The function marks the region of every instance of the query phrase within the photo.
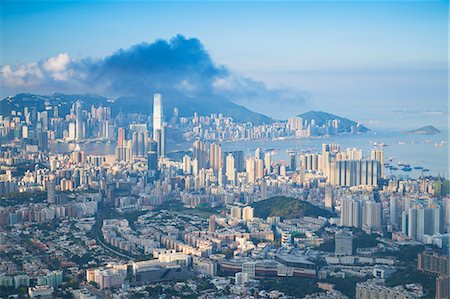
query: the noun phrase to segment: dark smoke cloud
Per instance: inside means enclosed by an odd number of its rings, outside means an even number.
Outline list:
[[[79,60],[72,60],[66,52],[39,62],[15,66],[3,65],[0,70],[2,91],[4,96],[20,92],[48,93],[56,91],[67,93],[97,93],[114,98],[125,97],[132,97],[144,99],[150,99],[153,92],[161,92],[172,96],[185,97],[199,101],[214,100],[230,100],[238,103],[244,103],[254,109],[272,103],[303,103],[305,95],[295,90],[279,89],[269,89],[261,82],[237,75],[224,66],[215,64],[199,40],[178,35],[168,41],[164,40],[158,40],[152,43],[142,43],[126,49],[121,49],[109,56],[99,59],[86,58]]]

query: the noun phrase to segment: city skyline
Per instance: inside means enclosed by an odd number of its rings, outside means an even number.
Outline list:
[[[109,299],[113,298],[336,299],[421,298],[450,299],[450,195],[448,83],[448,1],[227,1],[5,1],[0,1],[0,298],[42,298]]]

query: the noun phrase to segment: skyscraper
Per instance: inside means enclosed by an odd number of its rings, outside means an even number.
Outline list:
[[[80,101],[78,100],[75,105],[76,123],[76,140],[79,140],[83,139],[83,128],[82,109],[82,105]]]
[[[200,140],[196,140],[193,144],[193,159],[197,159],[198,163],[199,169],[206,168],[208,163],[207,147],[206,143]]]
[[[209,158],[210,168],[211,168],[215,171],[213,172],[218,172],[219,170],[222,166],[222,148],[220,144],[212,143],[209,148]]]
[[[125,143],[124,145],[125,137],[125,132],[124,128],[118,128],[118,137],[117,141],[118,139],[117,146],[120,147],[124,147]]]
[[[153,139],[156,139],[157,134],[157,130],[162,130],[163,124],[163,110],[162,95],[158,93],[157,92],[154,96],[153,117]]]
[[[226,173],[227,181],[231,181],[233,185],[235,182],[235,176],[236,172],[235,165],[235,160],[232,154],[233,153],[229,153],[226,158],[226,164],[225,162],[226,168]]]

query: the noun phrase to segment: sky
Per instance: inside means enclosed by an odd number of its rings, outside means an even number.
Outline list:
[[[151,43],[158,39],[169,40],[178,34],[199,40],[216,64],[225,66],[236,75],[263,83],[269,89],[286,89],[303,100],[282,101],[286,109],[280,109],[277,99],[264,99],[248,98],[236,100],[239,104],[276,118],[283,118],[312,109],[321,110],[352,117],[375,126],[395,126],[395,120],[404,118],[412,122],[426,121],[447,128],[448,114],[448,1],[322,1],[318,2],[296,1],[284,2],[228,1],[181,2],[69,1],[1,1],[1,29],[0,66],[19,70],[20,66],[44,61],[61,53],[67,53],[71,60],[101,59],[120,49],[144,42]],[[10,88],[3,86],[2,97],[21,91],[21,85]],[[36,92],[40,91],[36,84]]]

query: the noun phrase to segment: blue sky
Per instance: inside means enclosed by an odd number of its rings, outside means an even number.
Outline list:
[[[376,109],[379,104],[413,108],[447,110],[448,26],[448,1],[392,1],[308,2],[301,1],[285,2],[149,2],[33,1],[1,1],[1,65],[16,65],[37,61],[66,52],[74,59],[89,57],[105,57],[120,48],[125,48],[144,41],[151,42],[159,38],[169,39],[177,34],[198,38],[206,48],[216,63],[225,65],[237,73],[262,81],[270,87],[278,88],[284,86],[304,91],[310,95],[305,107],[292,107],[300,110],[308,108],[325,109],[331,105],[336,112],[345,111],[350,115],[357,115],[359,110],[368,106]],[[243,104],[266,113],[274,109],[272,103],[261,103],[243,102]]]

